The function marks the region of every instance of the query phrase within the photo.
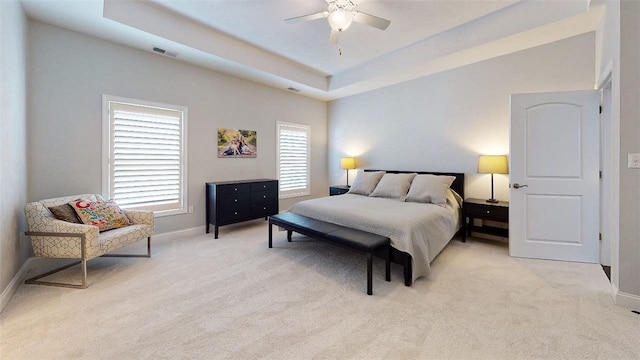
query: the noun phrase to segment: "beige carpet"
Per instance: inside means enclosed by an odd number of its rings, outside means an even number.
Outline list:
[[[473,239],[464,244],[454,239],[432,265],[432,274],[405,288],[400,266],[392,266],[392,283],[383,281],[383,261],[374,261],[374,296],[366,296],[365,256],[294,235],[294,243],[287,243],[284,231],[276,233],[273,250],[267,248],[267,223],[259,220],[239,226],[222,227],[219,240],[207,235],[154,243],[152,259],[106,258],[89,261],[89,288],[83,291],[23,284],[0,316],[0,359],[10,359],[309,359],[414,359],[636,359],[640,358],[640,316],[612,304],[606,277],[598,265],[515,259],[510,258],[505,244]]]

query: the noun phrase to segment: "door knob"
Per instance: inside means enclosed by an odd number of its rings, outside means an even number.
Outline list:
[[[518,189],[522,187],[528,187],[528,185],[524,184],[520,185],[522,184],[514,183],[512,186],[513,188]]]

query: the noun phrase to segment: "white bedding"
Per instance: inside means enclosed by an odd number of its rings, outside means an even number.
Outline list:
[[[429,272],[431,262],[446,245],[460,228],[461,224],[460,206],[452,195],[448,196],[448,203],[444,207],[432,204],[404,202],[397,200],[385,198],[378,198],[352,194],[320,198],[299,202],[291,207],[290,212],[324,221],[389,237],[393,247],[412,256],[412,271],[413,281]]]

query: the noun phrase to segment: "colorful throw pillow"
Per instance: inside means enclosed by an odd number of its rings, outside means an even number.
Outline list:
[[[96,226],[99,228],[99,231],[103,231],[130,225],[130,221],[114,201],[101,201],[93,202],[85,200],[78,200],[68,203],[75,211],[84,224]]]
[[[48,208],[56,219],[72,223],[82,224],[82,221],[78,217],[76,212],[73,207],[68,204],[65,204],[57,206]]]
[[[370,172],[364,172],[362,171],[357,173],[355,180],[348,193],[353,194],[358,194],[362,195],[369,196],[385,173],[384,171]]]

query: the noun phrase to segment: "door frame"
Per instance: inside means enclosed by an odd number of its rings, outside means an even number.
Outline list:
[[[603,83],[602,87],[600,88],[601,98],[600,125],[600,169],[601,173],[600,184],[600,232],[601,236],[600,249],[600,264],[607,266],[611,266],[611,218],[611,209],[613,206],[611,188],[611,175],[613,171],[611,158],[613,151],[611,144],[611,95],[612,90],[611,85],[611,77],[609,76]]]
[[[611,60],[599,75],[596,88],[602,91],[610,85],[611,91],[611,101],[607,104],[603,104],[603,113],[607,105],[609,106],[610,121],[604,123],[605,127],[605,131],[610,149],[609,156],[604,159],[605,163],[600,166],[606,166],[611,170],[602,176],[607,176],[608,184],[604,191],[608,192],[609,197],[608,206],[605,210],[608,216],[606,220],[607,226],[603,229],[603,237],[609,238],[609,248],[611,272],[612,296],[616,297],[617,289],[619,282],[619,205],[620,190],[619,187],[620,180],[619,176],[620,170],[620,126],[619,113],[616,113],[616,96],[619,96],[619,90],[616,90],[615,80],[613,77],[613,63]]]

